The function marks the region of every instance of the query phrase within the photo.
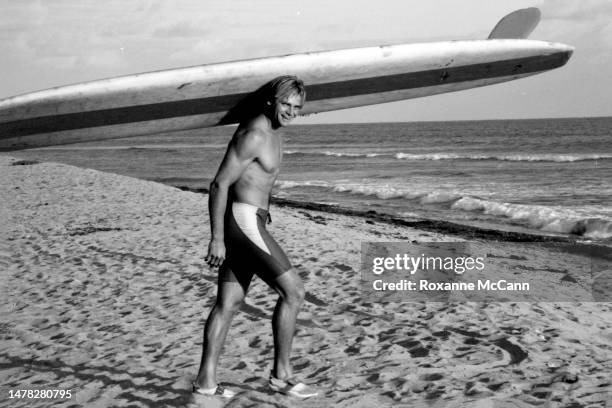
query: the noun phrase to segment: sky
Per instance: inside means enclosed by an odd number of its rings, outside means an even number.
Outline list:
[[[136,73],[242,59],[302,52],[378,45],[463,39],[485,39],[500,18],[516,9],[535,6],[542,10],[542,21],[529,38],[565,43],[577,47],[574,56],[565,67],[526,79],[478,89],[360,108],[324,113],[300,119],[299,123],[465,120],[597,116],[612,116],[612,11],[611,0],[430,0],[426,1],[404,0],[297,0],[291,1],[253,0],[0,0],[0,98],[72,83]]]

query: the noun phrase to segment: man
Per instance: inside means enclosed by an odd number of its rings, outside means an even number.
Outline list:
[[[278,174],[282,156],[282,141],[278,130],[287,125],[297,116],[304,103],[305,91],[302,81],[292,76],[281,76],[270,82],[263,88],[265,101],[263,110],[240,124],[229,144],[221,165],[210,187],[209,207],[212,235],[206,260],[211,267],[220,267],[217,298],[205,325],[202,362],[192,390],[196,393],[231,398],[235,393],[218,385],[216,381],[216,369],[221,349],[227,334],[231,320],[242,304],[254,273],[277,292],[279,296],[272,319],[274,343],[274,363],[270,379],[270,387],[276,391],[303,398],[315,396],[315,392],[305,385],[294,380],[290,359],[290,352],[295,330],[296,318],[304,296],[303,284],[280,247],[266,230],[271,191]]]

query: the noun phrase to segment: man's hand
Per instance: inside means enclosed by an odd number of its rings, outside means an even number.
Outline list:
[[[214,268],[218,267],[222,264],[225,259],[226,250],[225,245],[223,241],[211,240],[208,249],[208,253],[205,259],[209,266]]]

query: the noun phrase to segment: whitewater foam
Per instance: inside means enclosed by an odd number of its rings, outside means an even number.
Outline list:
[[[519,154],[515,155],[462,155],[450,153],[411,154],[409,153],[397,153],[393,156],[398,159],[411,160],[465,160],[488,160],[526,162],[569,162],[586,161],[612,159],[612,153],[600,154],[539,154],[523,155]]]
[[[332,190],[336,192],[345,192],[353,194],[359,194],[369,196],[376,196],[377,198],[384,199],[403,198],[412,199],[420,196],[422,193],[412,191],[387,185],[374,185],[352,184],[341,184],[333,186]]]
[[[382,200],[402,199],[409,200],[425,205],[448,204],[451,210],[480,213],[498,218],[502,220],[508,220],[512,223],[545,232],[549,232],[576,235],[594,239],[607,239],[612,238],[612,219],[587,216],[579,212],[565,208],[534,205],[508,203],[478,198],[447,188],[436,191],[386,184],[332,183],[320,180],[298,182],[294,181],[277,182],[277,186],[283,189],[306,187],[317,187],[336,192],[375,197]]]
[[[440,191],[420,190],[410,187],[403,187],[386,184],[332,183],[324,181],[284,181],[282,182],[277,182],[276,186],[282,189],[286,189],[302,187],[322,187],[340,193],[345,193],[369,196],[373,196],[383,200],[403,198],[410,200],[419,199],[420,204],[433,204],[451,202],[460,198],[461,194],[457,192],[446,190]]]
[[[386,154],[380,153],[356,153],[340,152],[326,151],[322,153],[327,156],[342,157],[372,157],[383,156]]]
[[[522,224],[542,231],[577,235],[595,239],[605,239],[612,238],[612,220],[591,217],[586,218],[574,211],[568,209],[540,206],[508,203],[485,200],[472,197],[463,197],[452,204],[451,209],[467,211],[478,211],[486,214],[509,219],[518,224]]]
[[[281,189],[288,189],[302,187],[329,187],[330,183],[325,181],[319,180],[314,180],[310,181],[277,181],[274,186]]]
[[[361,157],[368,158],[382,156],[393,156],[389,153],[365,153],[349,152],[327,151],[317,152],[319,151],[307,151],[287,150],[282,153],[285,155],[304,155],[321,156],[342,157],[357,158]]]
[[[338,157],[357,158],[362,157],[366,158],[377,157],[393,157],[400,160],[427,161],[456,160],[475,160],[480,161],[484,160],[499,161],[524,162],[568,162],[591,161],[612,159],[612,153],[568,154],[554,153],[532,154],[516,154],[496,155],[474,154],[438,153],[417,154],[401,152],[395,153],[372,153],[350,152],[327,151],[319,152],[309,152],[293,150],[288,150],[283,152],[286,155],[313,155]]]

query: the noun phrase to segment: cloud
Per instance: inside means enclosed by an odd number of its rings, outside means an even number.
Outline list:
[[[74,56],[56,56],[52,57],[45,57],[37,59],[37,65],[42,66],[46,68],[51,68],[57,70],[71,70],[77,67],[78,57]]]
[[[232,45],[229,40],[219,39],[203,39],[196,42],[189,48],[182,48],[170,54],[170,59],[178,62],[183,61],[188,61],[200,58],[201,59],[211,59],[211,62],[220,57],[218,55],[223,49],[232,49]]]
[[[78,59],[78,64],[86,68],[109,69],[113,69],[127,65],[126,59],[125,59],[121,50],[104,50],[84,56]]]
[[[609,21],[612,16],[612,2],[608,0],[544,0],[541,6],[545,19],[554,19],[574,21],[581,21],[592,22],[595,20],[605,20]]]
[[[202,37],[208,34],[210,31],[192,21],[179,21],[160,27],[154,30],[152,36],[156,38]]]
[[[538,29],[539,38],[568,43],[577,47],[576,58],[582,58],[585,63],[592,63],[599,64],[603,60],[609,60],[609,49],[612,45],[612,2],[608,0],[544,0],[540,6],[543,14],[543,21]]]

